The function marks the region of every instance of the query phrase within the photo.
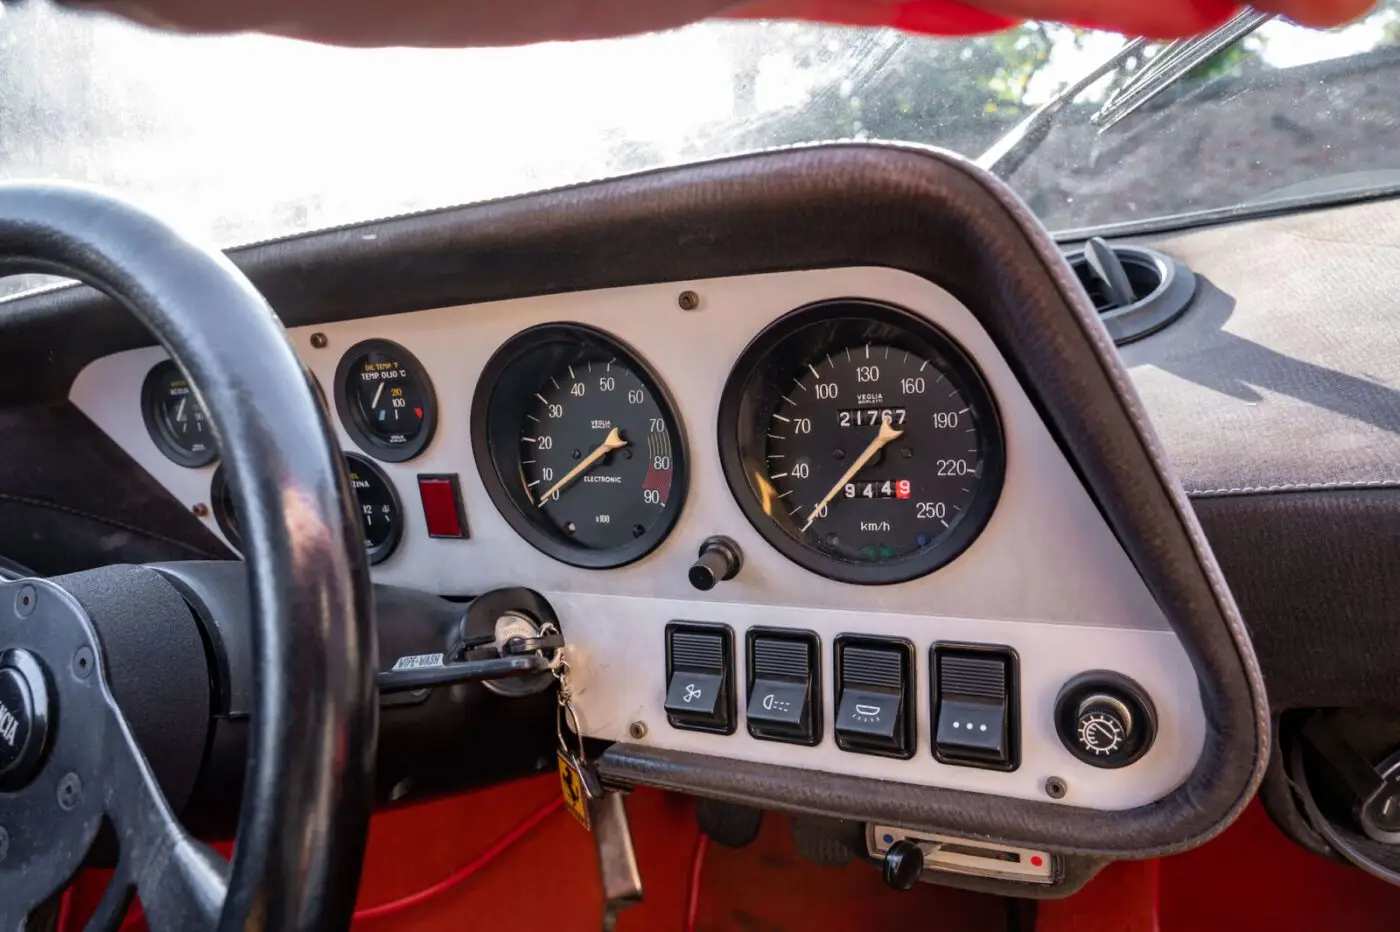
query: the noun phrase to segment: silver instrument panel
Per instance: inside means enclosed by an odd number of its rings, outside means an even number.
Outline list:
[[[1191,773],[1203,746],[1205,725],[1194,672],[1184,650],[999,352],[971,313],[946,291],[916,276],[883,268],[847,268],[650,285],[421,311],[295,329],[290,337],[306,365],[329,390],[343,351],[364,339],[390,338],[418,357],[435,386],[439,418],[431,444],[410,462],[378,464],[404,501],[402,542],[373,572],[376,581],[457,596],[522,584],[541,592],[556,609],[568,638],[583,728],[594,737],[626,741],[631,723],[646,723],[645,744],[723,757],[1045,801],[1045,779],[1060,776],[1068,787],[1061,804],[1110,810],[1139,806],[1167,794]],[[796,306],[841,296],[881,300],[924,316],[959,342],[980,368],[1002,414],[1007,470],[1000,500],[984,531],[960,557],[932,574],[909,582],[868,588],[833,581],[796,566],[768,545],[742,514],[721,471],[715,432],[720,394],[733,362],[758,331]],[[655,370],[668,388],[689,444],[689,488],[683,512],[664,544],[636,563],[609,570],[582,569],[557,562],[526,543],[496,510],[475,467],[468,414],[480,370],[498,346],[526,327],[551,322],[585,323],[625,341]],[[755,740],[743,728],[728,736],[671,729],[664,716],[663,627],[672,620],[728,623],[740,639],[750,626],[784,626],[814,631],[822,638],[824,683],[832,683],[831,643],[838,634],[865,633],[908,638],[916,645],[919,749],[908,761],[841,752],[831,739],[832,697],[827,689],[824,739],[813,748]],[[929,748],[928,646],[941,640],[1007,645],[1020,656],[1022,763],[1013,773],[952,766],[935,762]],[[1092,669],[1112,669],[1134,679],[1151,695],[1159,717],[1156,741],[1143,759],[1121,770],[1102,770],[1076,760],[1058,741],[1051,711],[1057,691],[1071,676]],[[70,399],[187,508],[208,503],[214,465],[187,469],[168,460],[150,439],[140,411],[141,382],[166,352],[148,347],[98,359],[82,371]],[[426,533],[415,477],[431,473],[458,473],[471,539],[435,540]],[[726,534],[744,549],[744,570],[708,593],[690,588],[686,574],[702,540]],[[700,296],[697,308],[682,311],[676,296],[687,289]],[[330,425],[346,450],[357,450],[334,415]],[[742,649],[736,679],[746,682]]]

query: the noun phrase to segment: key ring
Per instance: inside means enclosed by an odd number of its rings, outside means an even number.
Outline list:
[[[556,734],[559,746],[566,754],[572,755],[564,735],[564,728],[566,716],[569,721],[569,727],[577,737],[578,753],[575,758],[578,766],[585,766],[588,762],[586,751],[579,721],[572,702],[561,698],[556,710]]]

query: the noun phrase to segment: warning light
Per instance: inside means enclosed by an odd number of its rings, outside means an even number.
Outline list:
[[[896,484],[896,499],[907,499],[911,497],[911,484],[909,480],[898,480]]]
[[[1030,864],[1034,867],[1040,867],[1044,864],[1042,857],[1038,855],[1033,855],[1030,859]]]

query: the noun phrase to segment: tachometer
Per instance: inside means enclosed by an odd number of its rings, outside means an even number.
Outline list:
[[[948,562],[969,545],[988,520],[999,494],[1004,470],[1002,437],[996,408],[978,370],[950,338],[920,318],[896,308],[863,301],[839,301],[799,309],[770,326],[745,350],[726,385],[720,412],[721,455],[728,481],[746,515],[772,544],[796,562],[822,575],[856,583],[891,583],[919,577]]]
[[[646,555],[663,540],[677,519],[686,489],[685,449],[680,426],[660,382],[633,351],[607,334],[579,325],[545,325],[522,332],[502,346],[485,367],[474,398],[472,418],[474,454],[489,494],[507,521],[533,546],[566,563],[593,569],[623,565]]]

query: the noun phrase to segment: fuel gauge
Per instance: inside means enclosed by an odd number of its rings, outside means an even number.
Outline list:
[[[400,501],[392,483],[374,463],[362,455],[347,452],[343,454],[352,492],[355,497],[355,512],[360,516],[369,564],[377,564],[388,558],[396,549],[402,538],[403,518]],[[243,548],[241,530],[231,489],[226,481],[222,466],[215,471],[211,486],[212,513],[220,530],[231,545],[241,552]]]

